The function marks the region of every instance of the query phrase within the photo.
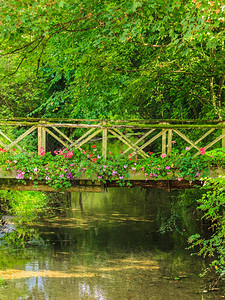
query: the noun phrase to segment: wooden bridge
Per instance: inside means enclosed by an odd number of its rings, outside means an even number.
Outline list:
[[[11,151],[15,148],[25,152],[33,152],[37,151],[40,154],[43,150],[52,152],[56,149],[64,148],[75,149],[85,149],[96,143],[101,149],[102,156],[106,161],[109,151],[117,154],[122,150],[122,155],[127,156],[131,154],[139,156],[143,158],[147,158],[151,152],[158,153],[170,153],[173,148],[180,150],[188,146],[192,152],[193,157],[199,156],[201,146],[206,150],[210,150],[216,148],[225,147],[225,123],[218,120],[115,120],[57,119],[13,118],[13,119],[0,119],[0,146],[7,151]],[[93,183],[86,181],[83,185],[79,181],[75,188],[83,186],[85,190],[90,190],[94,187]],[[144,179],[131,174],[131,179],[135,183]],[[6,181],[0,183],[2,189],[7,188]],[[102,189],[102,185],[98,183],[94,185]],[[0,177],[10,180],[0,173]],[[14,175],[10,175],[12,180]],[[86,179],[79,179],[84,181]]]

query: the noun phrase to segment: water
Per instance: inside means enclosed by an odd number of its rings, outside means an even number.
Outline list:
[[[0,266],[0,279],[2,275],[7,285],[0,287],[0,300],[7,300],[44,299],[65,300],[114,300],[121,299],[146,300],[207,299],[223,299],[222,292],[206,292],[206,278],[199,278],[199,273],[205,268],[204,261],[196,256],[190,256],[190,252],[186,249],[188,236],[201,230],[198,220],[177,200],[176,194],[157,189],[145,190],[140,189],[112,188],[105,194],[85,193],[72,193],[68,206],[50,218],[46,218],[27,228],[18,228],[19,235],[14,233],[14,245],[9,246],[2,242],[0,246],[1,253]],[[25,249],[15,245],[18,239],[25,244]]]

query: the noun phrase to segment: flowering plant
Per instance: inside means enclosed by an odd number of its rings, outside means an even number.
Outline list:
[[[181,180],[185,179],[193,181],[203,175],[207,175],[211,166],[225,166],[225,153],[222,149],[218,157],[217,151],[206,153],[204,148],[200,149],[200,155],[194,159],[191,155],[189,146],[179,154],[177,149],[168,154],[161,154],[151,153],[147,159],[138,158],[137,154],[131,154],[126,158],[121,150],[119,155],[115,156],[109,150],[107,160],[104,160],[99,153],[96,145],[92,145],[91,150],[75,149],[68,149],[56,150],[52,153],[46,152],[41,148],[40,155],[34,154],[18,153],[15,150],[11,152],[0,149],[0,160],[1,166],[6,172],[15,169],[16,171],[16,179],[21,180],[30,179],[37,183],[40,181],[45,181],[45,183],[57,190],[62,189],[67,189],[72,185],[72,181],[77,178],[85,178],[93,180],[97,180],[105,183],[108,181],[115,181],[120,185],[130,185],[129,180],[131,172],[140,172],[145,179],[145,181],[155,179],[176,179]]]

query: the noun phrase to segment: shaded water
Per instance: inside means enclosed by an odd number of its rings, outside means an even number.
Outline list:
[[[204,269],[204,261],[200,258],[191,256],[187,249],[187,237],[201,230],[197,221],[178,201],[175,193],[168,193],[163,190],[152,189],[150,190],[118,188],[111,189],[105,194],[84,193],[73,193],[67,208],[61,210],[53,217],[44,219],[25,231],[33,237],[23,249],[1,243],[0,276],[4,278],[7,286],[0,287],[0,299],[4,300],[25,299],[50,299],[59,300],[69,299],[114,300],[132,299],[136,300],[157,299],[222,299],[223,295],[219,293],[206,293],[205,286],[205,279],[199,277],[199,273]],[[174,230],[165,233],[165,228]],[[23,238],[23,229],[20,228],[21,234]]]

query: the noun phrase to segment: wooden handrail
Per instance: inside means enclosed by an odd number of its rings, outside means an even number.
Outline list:
[[[23,151],[22,147],[18,143],[32,133],[37,130],[36,136],[38,153],[40,154],[41,148],[46,149],[46,135],[50,135],[59,143],[64,147],[80,148],[91,141],[96,136],[101,135],[102,145],[102,155],[106,160],[109,147],[109,142],[110,138],[117,139],[128,148],[122,150],[124,155],[132,155],[136,154],[142,157],[147,157],[149,148],[157,141],[161,138],[161,145],[162,153],[171,152],[173,144],[173,134],[186,143],[187,146],[196,151],[195,156],[199,154],[200,147],[208,149],[214,145],[219,141],[222,141],[222,146],[225,147],[225,122],[220,122],[217,120],[201,120],[201,125],[199,120],[182,120],[182,124],[175,120],[151,120],[136,120],[103,120],[93,119],[89,120],[85,119],[49,119],[27,118],[12,118],[8,119],[0,119],[0,145],[7,150],[14,146]],[[25,129],[19,136],[15,133],[15,139],[7,135],[7,127],[10,127],[10,129],[20,127]],[[76,138],[73,138],[62,131],[62,128],[69,128],[74,132],[77,130]],[[194,138],[190,136],[191,129],[195,130],[199,132]],[[139,137],[136,136],[138,131]],[[132,132],[135,135],[132,137]],[[125,134],[129,132],[129,135]]]

